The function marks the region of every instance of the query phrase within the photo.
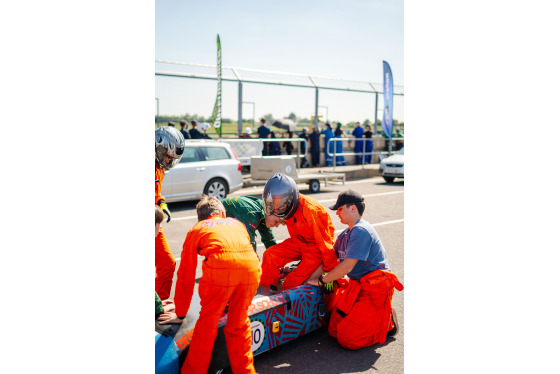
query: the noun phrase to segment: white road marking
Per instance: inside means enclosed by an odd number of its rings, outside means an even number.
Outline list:
[[[375,227],[377,226],[381,226],[384,225],[397,223],[404,222],[404,219],[398,219],[400,220],[396,220],[381,222],[373,224],[371,225]],[[335,235],[340,233],[345,230],[343,229],[338,229],[340,230],[335,230]],[[256,245],[258,246],[256,247],[264,247],[264,244],[260,243]],[[182,259],[176,257],[175,261],[178,262]],[[277,242],[278,244],[282,242],[284,240],[281,240]]]
[[[371,194],[367,194],[361,196],[363,197],[372,197],[388,195],[395,194],[404,193],[404,189],[399,191],[394,191],[381,193]],[[172,218],[173,221],[185,220],[192,219],[198,219],[198,217],[196,216],[184,216],[186,217]],[[319,203],[336,202],[336,198],[332,199],[318,200]]]
[[[388,195],[395,194],[404,193],[404,190],[399,190],[401,191],[394,191],[381,193],[369,194],[362,195],[362,197],[374,197]],[[333,199],[318,200],[318,202],[322,203],[331,202],[336,202],[337,198]]]

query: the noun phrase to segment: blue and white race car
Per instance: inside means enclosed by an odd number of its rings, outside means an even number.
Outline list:
[[[325,314],[325,301],[323,291],[317,286],[303,285],[272,295],[269,288],[259,288],[259,293],[255,296],[249,309],[252,333],[252,353],[257,355],[325,326],[327,322]],[[178,374],[187,354],[192,337],[195,325],[200,313],[200,298],[195,291],[188,314],[181,325],[160,325],[156,318],[155,350],[156,360],[155,364],[156,374]],[[223,330],[227,320],[227,313],[224,313],[219,322],[218,331],[208,372],[213,373],[219,372],[223,369],[229,367],[224,331]]]

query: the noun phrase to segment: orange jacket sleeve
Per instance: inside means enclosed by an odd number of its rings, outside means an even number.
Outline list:
[[[314,200],[311,200],[303,205],[304,207],[303,215],[307,221],[311,223],[313,231],[313,235],[316,243],[322,254],[323,262],[323,267],[325,271],[330,271],[339,264],[339,261],[334,250],[334,226],[328,213],[314,204]]]
[[[164,170],[159,168],[156,165],[155,172],[155,178],[156,182],[155,183],[155,204],[157,205],[159,200],[161,200],[165,201],[165,199],[161,194],[161,189],[162,183],[164,176]]]
[[[175,312],[178,317],[183,317],[187,315],[189,309],[193,294],[195,282],[197,264],[198,246],[199,240],[197,226],[195,225],[187,234],[185,241],[183,245],[183,250],[181,256],[181,262],[177,273],[177,277],[174,301],[176,309]]]

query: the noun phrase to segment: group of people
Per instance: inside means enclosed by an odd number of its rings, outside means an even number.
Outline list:
[[[180,132],[183,136],[184,139],[212,139],[206,132],[210,127],[209,123],[204,122],[199,124],[198,121],[194,120],[191,121],[191,127],[192,128],[188,129],[188,122],[185,120],[180,120],[180,128],[181,126]],[[176,124],[170,120],[167,125],[172,128],[176,128]]]
[[[161,324],[182,322],[188,313],[194,290],[198,254],[204,257],[198,291],[201,302],[200,314],[195,326],[188,354],[182,368],[182,373],[206,373],[210,362],[219,320],[226,308],[228,317],[224,330],[230,364],[234,373],[255,373],[251,349],[252,339],[248,309],[259,287],[275,292],[307,284],[323,287],[331,315],[328,331],[344,348],[357,349],[381,342],[398,331],[398,324],[392,301],[393,289],[402,290],[402,286],[390,269],[385,249],[372,225],[361,218],[365,208],[364,198],[356,191],[348,190],[340,193],[335,204],[328,208],[335,211],[341,222],[349,227],[334,240],[334,226],[326,209],[314,199],[300,193],[294,179],[279,172],[270,178],[264,188],[262,199],[251,196],[239,196],[220,200],[205,195],[196,206],[198,221],[188,232],[184,241],[173,300],[169,298],[175,262],[168,261],[169,266],[164,267],[161,261],[172,259],[161,225],[165,213],[170,221],[170,213],[160,192],[163,171],[171,168],[180,160],[184,147],[181,133],[171,128],[159,128],[156,133],[156,313]],[[291,236],[278,244],[271,229],[285,224]],[[256,234],[257,230],[265,247],[261,263],[257,255]],[[300,261],[295,270],[288,265],[295,261]],[[281,275],[284,279],[281,288],[278,283]]]
[[[309,134],[305,127],[298,137],[306,141],[300,143],[300,155],[306,155],[309,142],[309,149],[311,156],[311,162],[304,156],[301,161],[301,167],[320,167],[320,136],[324,134],[324,153],[325,161],[327,166],[333,166],[333,154],[337,153],[335,162],[336,166],[342,166],[347,165],[346,159],[343,155],[343,146],[342,141],[331,141],[332,138],[341,138],[345,136],[342,127],[340,121],[333,132],[330,122],[325,124],[325,128],[320,131],[315,125]],[[373,134],[371,126],[367,123],[363,129],[359,122],[356,122],[352,135],[355,139],[354,150],[356,154],[356,163],[360,164],[364,163],[368,164],[372,163],[373,140],[372,138]],[[281,155],[281,150],[280,143],[275,141],[263,143],[262,156]],[[275,132],[270,130],[266,125],[266,119],[261,118],[260,122],[261,124],[257,130],[258,137],[262,139],[272,138],[276,138]],[[286,154],[291,155],[294,148],[291,142],[284,142],[282,147],[286,148]],[[293,138],[293,131],[287,131],[287,138]],[[397,150],[402,146],[402,142],[397,142]],[[402,137],[398,129],[396,137]],[[364,158],[362,161],[362,154],[364,154]]]

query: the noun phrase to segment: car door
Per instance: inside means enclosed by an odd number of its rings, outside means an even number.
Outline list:
[[[205,162],[197,146],[186,144],[184,151],[183,156],[178,164],[166,174],[162,187],[162,194],[168,202],[190,200],[195,200],[201,196],[206,180],[206,171]]]
[[[237,171],[237,161],[232,159],[232,157],[224,146],[206,146],[204,145],[199,147],[206,161],[205,165],[207,174],[207,181],[215,177],[219,177],[226,180],[226,182],[230,183],[230,178],[225,177],[234,171]]]

